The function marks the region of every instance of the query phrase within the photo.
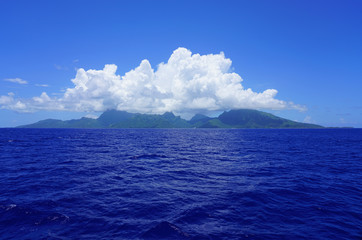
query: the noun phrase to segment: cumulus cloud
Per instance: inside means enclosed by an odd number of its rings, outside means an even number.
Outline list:
[[[242,84],[243,80],[237,73],[231,71],[232,61],[224,56],[225,53],[204,55],[192,54],[190,50],[183,48],[178,48],[172,54],[166,63],[160,63],[155,71],[148,60],[143,60],[139,66],[121,76],[116,74],[117,66],[113,64],[108,64],[101,70],[92,70],[78,69],[75,78],[71,80],[75,86],[67,89],[61,97],[49,97],[44,91],[40,96],[29,99],[17,99],[12,95],[0,97],[0,107],[21,111],[54,110],[96,112],[111,109],[125,110],[130,112],[151,113],[161,113],[170,111],[181,114],[244,108],[263,109],[292,109],[305,110],[302,106],[276,99],[277,89],[268,89],[262,92],[255,92],[249,88],[244,88]]]
[[[4,79],[5,81],[21,84],[27,84],[28,82],[20,78],[6,78],[8,79]]]
[[[14,98],[14,93],[10,92],[7,96],[0,96],[0,104],[1,108],[6,109],[18,111],[23,112],[27,112],[27,108],[26,104],[21,101]]]

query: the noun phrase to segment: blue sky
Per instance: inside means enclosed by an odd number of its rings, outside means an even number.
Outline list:
[[[10,127],[30,123],[47,118],[68,119],[99,114],[102,109],[116,106],[120,109],[147,112],[147,107],[156,109],[148,112],[171,110],[185,115],[198,112],[210,113],[238,107],[255,107],[293,120],[316,123],[326,126],[347,126],[362,127],[362,14],[362,2],[356,0],[338,1],[282,1],[278,0],[234,1],[86,1],[14,1],[0,1],[0,127]],[[183,61],[192,66],[193,71],[201,76],[193,86],[189,84],[191,72],[179,67]],[[243,80],[241,89],[220,94],[220,88],[235,89],[239,75]],[[189,78],[175,79],[171,73],[176,73]],[[87,91],[79,89],[87,78]],[[104,88],[103,84],[116,84],[117,88]],[[118,67],[115,73],[112,68],[104,69],[106,64]],[[207,89],[198,96],[197,86]],[[225,82],[219,82],[218,76],[227,76]],[[179,83],[190,87],[174,88]],[[214,74],[212,69],[220,67],[220,72]],[[99,94],[88,89],[102,89]],[[272,94],[268,89],[277,89],[277,94]],[[125,74],[137,68],[133,73],[123,78]],[[99,70],[95,76],[89,69]],[[118,80],[130,83],[117,85]],[[170,58],[178,59],[172,66]],[[169,78],[172,86],[165,87]],[[202,66],[203,61],[207,62],[209,67]],[[137,82],[136,87],[130,87],[133,82]],[[143,99],[137,106],[137,99]],[[164,69],[159,70],[160,62]],[[143,86],[152,83],[147,89]],[[148,79],[140,78],[146,74]],[[144,105],[148,100],[153,103]],[[243,91],[250,88],[252,92]],[[205,84],[206,78],[211,80]]]

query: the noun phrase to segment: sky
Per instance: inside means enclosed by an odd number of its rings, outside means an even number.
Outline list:
[[[108,109],[114,109],[146,113],[160,113],[171,111],[188,119],[195,113],[214,115],[230,109],[251,108],[269,112],[278,116],[301,122],[312,123],[330,127],[362,127],[362,2],[358,0],[332,1],[310,0],[300,1],[280,0],[230,1],[197,0],[111,1],[66,1],[22,1],[0,1],[0,127],[12,127],[49,118],[68,120],[86,116],[95,118]]]

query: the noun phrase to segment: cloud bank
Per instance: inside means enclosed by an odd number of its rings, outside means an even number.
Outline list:
[[[113,64],[108,64],[101,70],[90,70],[78,69],[75,78],[71,80],[74,84],[74,88],[68,88],[61,97],[49,97],[45,91],[39,96],[28,99],[16,98],[12,93],[0,97],[0,108],[25,112],[40,111],[38,110],[93,112],[104,111],[108,109],[114,109],[145,113],[162,113],[168,111],[181,114],[244,108],[261,109],[291,109],[304,110],[302,106],[276,99],[277,89],[268,89],[259,93],[243,87],[242,83],[243,79],[238,74],[230,71],[232,61],[225,57],[223,53],[206,55],[192,54],[190,50],[183,48],[178,48],[172,54],[166,63],[160,63],[155,71],[148,60],[143,60],[139,66],[121,76],[116,74],[117,66]]]

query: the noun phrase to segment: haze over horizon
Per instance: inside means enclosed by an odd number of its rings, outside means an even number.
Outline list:
[[[2,70],[0,74],[0,127],[11,127],[49,118],[68,119],[86,116],[95,117],[107,109],[113,109],[144,113],[162,113],[170,111],[187,118],[197,113],[212,114],[226,110],[246,108],[263,110],[291,120],[328,126],[345,126],[362,127],[362,96],[359,92],[362,87],[362,45],[361,15],[362,4],[351,0],[343,2],[308,1],[304,2],[271,1],[210,1],[207,5],[200,1],[156,1],[151,3],[147,1],[78,1],[74,2],[16,1],[0,3],[2,36],[0,43]]]

